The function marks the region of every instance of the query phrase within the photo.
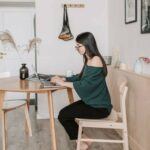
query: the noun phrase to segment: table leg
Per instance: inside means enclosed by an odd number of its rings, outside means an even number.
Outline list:
[[[3,104],[5,93],[5,91],[0,91],[0,119],[2,116],[2,110]]]
[[[70,104],[74,102],[73,91],[71,88],[67,88],[67,92]]]
[[[2,112],[1,115],[2,113],[2,138],[3,150],[6,150],[6,145],[7,141],[6,136],[6,112]]]
[[[29,114],[30,102],[30,93],[28,92],[26,97],[27,103],[28,112]],[[25,131],[28,135],[30,133],[27,131],[29,131],[27,119],[25,121]],[[26,107],[26,106],[25,105],[25,107]],[[25,108],[25,110],[26,110],[26,109]],[[26,114],[26,113],[25,112],[25,114]]]
[[[54,120],[54,110],[53,105],[52,92],[50,91],[48,91],[48,105],[49,109],[50,121],[50,129],[51,133],[52,145],[52,150],[57,150],[56,141],[55,125]]]
[[[29,110],[30,104],[30,93],[27,93],[27,104]]]

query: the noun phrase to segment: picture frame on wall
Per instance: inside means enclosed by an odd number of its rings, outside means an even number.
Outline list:
[[[132,23],[137,21],[137,0],[125,0],[125,24],[127,24]]]
[[[150,0],[141,0],[141,32],[142,34],[146,33],[150,33]]]

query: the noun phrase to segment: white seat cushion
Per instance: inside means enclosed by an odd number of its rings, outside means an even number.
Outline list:
[[[90,122],[92,122],[90,121],[95,122],[104,122],[102,121],[110,123],[115,122],[119,121],[118,120],[118,113],[113,109],[112,108],[110,115],[108,117],[101,119],[88,119],[76,118],[75,120],[78,124],[80,121],[84,122],[82,121],[87,122],[85,121]]]
[[[1,109],[5,110],[12,109],[26,104],[26,101],[24,100],[5,100],[3,104],[3,108]]]

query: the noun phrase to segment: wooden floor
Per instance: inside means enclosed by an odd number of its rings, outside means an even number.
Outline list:
[[[36,114],[33,107],[31,107],[30,112],[30,116],[32,125],[33,137],[29,138],[28,137],[25,133],[24,130],[24,117],[23,110],[16,110],[12,112],[9,112],[7,116],[8,116],[7,121],[8,119],[8,150],[51,150],[50,147],[51,143],[49,129],[49,120],[36,120]],[[75,141],[70,141],[66,133],[63,128],[60,124],[58,120],[57,119],[55,123],[56,125],[56,130],[57,140],[58,150],[75,150]],[[111,130],[107,131],[106,130],[92,129],[85,130],[85,131],[91,138],[94,134],[95,137],[112,138],[119,138],[118,134],[115,132]],[[107,144],[93,143],[89,149],[90,150],[122,150],[122,145],[114,144]],[[2,140],[1,136],[0,137],[0,150],[2,150]],[[1,122],[0,120],[0,130],[1,129]],[[0,131],[0,136],[2,133],[1,134],[1,130]]]

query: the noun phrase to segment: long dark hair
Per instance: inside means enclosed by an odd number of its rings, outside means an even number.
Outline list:
[[[100,57],[101,60],[104,68],[103,73],[106,78],[107,74],[107,67],[105,62],[97,47],[96,41],[92,33],[88,32],[86,32],[79,34],[76,38],[76,42],[82,44],[84,47],[85,45],[86,50],[86,54],[91,58],[94,58],[92,57],[96,56]],[[83,73],[84,68],[87,63],[87,58],[85,54],[83,55],[84,65],[79,75],[79,77],[81,77]]]

